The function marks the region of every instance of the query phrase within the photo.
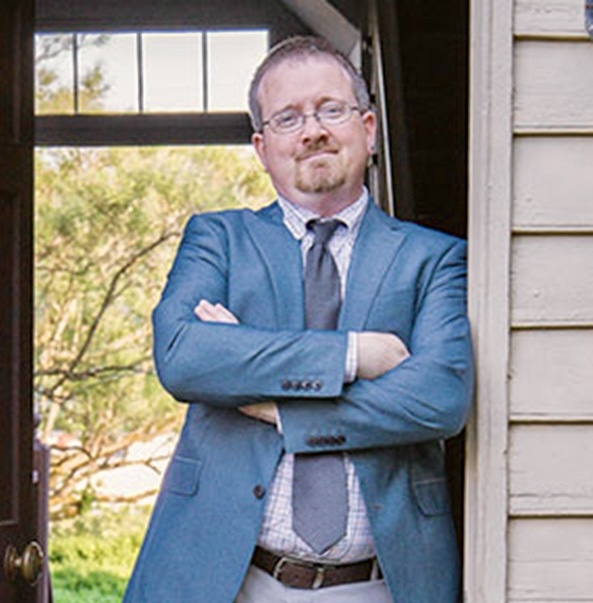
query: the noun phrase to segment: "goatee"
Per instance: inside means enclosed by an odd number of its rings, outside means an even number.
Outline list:
[[[303,158],[298,160],[296,176],[296,188],[305,193],[326,193],[336,189],[343,185],[346,179],[346,173],[340,155],[333,149],[321,149],[308,149],[307,153],[303,154]],[[325,151],[330,154],[317,157],[309,157],[312,153]]]

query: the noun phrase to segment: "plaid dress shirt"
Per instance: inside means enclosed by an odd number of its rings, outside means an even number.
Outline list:
[[[313,561],[322,561],[328,563],[349,563],[373,557],[375,552],[366,510],[353,464],[345,453],[348,493],[348,515],[346,535],[319,557],[292,529],[292,483],[294,454],[284,454],[270,489],[262,527],[258,542],[261,547],[274,552]],[[339,273],[343,299],[345,292],[346,278],[355,241],[368,201],[368,193],[365,188],[360,198],[331,218],[338,218],[344,224],[339,226],[329,243],[329,249],[336,263]],[[313,242],[313,234],[307,230],[306,223],[319,217],[312,212],[296,206],[279,197],[279,202],[284,214],[284,223],[293,236],[300,241],[304,264],[307,253]],[[346,381],[353,381],[356,371],[356,349],[354,336],[350,333],[347,360]]]

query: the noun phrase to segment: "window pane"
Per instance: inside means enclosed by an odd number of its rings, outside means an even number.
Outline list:
[[[202,33],[151,33],[142,35],[143,43],[144,104],[145,112],[199,111],[203,109],[202,80]]]
[[[138,85],[136,35],[131,33],[126,34],[78,34],[79,54],[79,105],[81,113],[128,112],[138,112]]]
[[[36,77],[35,104],[35,114],[70,114],[74,113],[73,74],[73,34],[39,34],[35,36],[35,73]]]
[[[268,48],[268,32],[264,30],[247,31],[209,32],[207,36],[208,48],[208,109],[215,111],[246,111],[248,106],[247,99],[249,85],[253,74],[257,66],[264,57]]]

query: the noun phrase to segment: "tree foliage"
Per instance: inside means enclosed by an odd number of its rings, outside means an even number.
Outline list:
[[[35,61],[36,65],[36,111],[41,114],[46,113],[54,113],[71,114],[74,109],[74,100],[73,87],[66,85],[74,74],[73,60],[74,40],[74,34],[36,35]],[[81,76],[78,85],[78,91],[79,103],[89,109],[100,109],[103,95],[110,89],[101,64],[96,64]],[[78,50],[87,47],[102,47],[109,41],[109,36],[105,34],[100,35],[78,34],[76,38],[76,46]],[[57,60],[65,69],[59,70],[55,67]]]

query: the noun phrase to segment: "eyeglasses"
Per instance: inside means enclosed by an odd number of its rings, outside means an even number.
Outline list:
[[[321,124],[325,126],[332,126],[341,124],[346,122],[351,118],[354,111],[363,112],[358,106],[351,106],[346,102],[333,100],[324,102],[313,113],[304,113],[294,109],[287,109],[274,114],[267,120],[262,123],[262,127],[269,126],[274,133],[281,134],[286,134],[295,133],[303,128],[308,117],[313,117]]]

